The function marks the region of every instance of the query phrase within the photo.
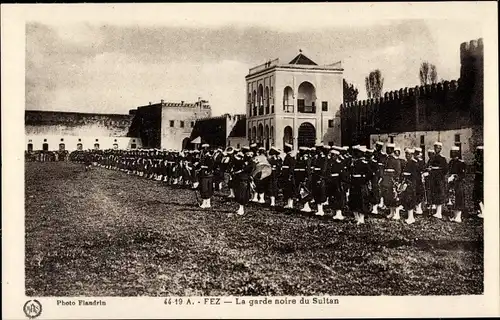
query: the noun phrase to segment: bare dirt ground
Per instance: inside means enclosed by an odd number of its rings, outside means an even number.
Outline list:
[[[98,168],[86,173],[82,165],[71,163],[44,163],[28,162],[25,169],[26,197],[26,294],[41,296],[101,296],[234,295],[442,295],[481,294],[483,290],[483,224],[478,218],[468,217],[462,225],[419,216],[415,225],[407,226],[401,221],[389,221],[383,218],[369,217],[365,225],[356,226],[352,220],[340,222],[332,221],[331,216],[319,218],[298,213],[288,214],[251,204],[244,217],[232,215],[238,206],[219,194],[212,201],[213,209],[205,210],[196,207],[196,197],[193,191],[175,188],[124,173]]]

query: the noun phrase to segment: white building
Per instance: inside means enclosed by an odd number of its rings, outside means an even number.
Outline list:
[[[340,145],[340,106],[343,100],[343,70],[340,62],[329,65],[319,66],[300,52],[290,63],[280,63],[279,58],[250,69],[246,77],[247,89],[247,140],[251,143],[256,142],[262,145],[267,149],[272,145],[282,149],[285,142],[293,145],[295,150],[301,146],[311,146],[317,143],[334,144]]]

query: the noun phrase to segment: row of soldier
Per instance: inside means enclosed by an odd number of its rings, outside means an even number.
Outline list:
[[[327,207],[334,211],[333,219],[344,220],[343,210],[351,210],[358,224],[363,224],[367,213],[377,215],[388,208],[387,218],[401,220],[400,210],[405,210],[407,214],[406,224],[415,223],[415,215],[423,214],[424,209],[430,209],[438,219],[443,219],[443,206],[447,204],[451,212],[450,221],[461,222],[465,204],[465,187],[466,165],[460,158],[459,148],[452,147],[449,163],[441,153],[442,143],[436,142],[433,149],[428,151],[428,162],[424,162],[421,149],[406,148],[402,159],[400,149],[393,144],[387,144],[384,152],[382,142],[377,142],[374,150],[359,145],[351,148],[319,145],[312,148],[301,147],[295,155],[291,145],[285,144],[283,152],[273,147],[268,152],[254,144],[237,150],[230,147],[225,150],[211,148],[205,144],[201,150],[185,150],[181,152],[153,150],[114,150],[77,152],[71,156],[72,160],[84,162],[89,166],[92,162],[106,168],[120,170],[143,177],[175,185],[185,185],[199,190],[202,199],[201,208],[209,208],[215,190],[222,190],[225,180],[230,193],[229,197],[234,198],[239,205],[238,214],[244,214],[244,207],[251,201],[265,204],[267,198],[271,207],[275,206],[279,194],[283,195],[284,209],[297,207],[306,212],[311,212],[314,206],[316,215],[324,215]],[[473,199],[478,216],[482,218],[483,198],[482,147],[477,147]]]
[[[69,159],[69,153],[67,150],[53,151],[38,150],[36,151],[25,151],[25,161],[30,162],[36,162],[34,161],[43,162],[66,161]]]

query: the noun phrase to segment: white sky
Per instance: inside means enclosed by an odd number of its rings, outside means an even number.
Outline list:
[[[360,89],[359,99],[365,98],[364,77],[375,68],[380,68],[385,79],[384,91],[418,85],[418,70],[421,62],[427,60],[437,65],[438,77],[447,80],[458,79],[460,66],[459,55],[460,43],[483,37],[485,25],[483,14],[492,8],[490,3],[469,3],[393,4],[386,3],[328,4],[242,4],[90,5],[37,5],[35,10],[26,11],[26,109],[95,112],[113,112],[126,113],[130,109],[163,99],[170,101],[194,101],[200,96],[209,100],[215,113],[245,113],[245,76],[251,67],[277,57],[290,61],[300,50],[320,65],[341,60],[345,69],[344,77]]]

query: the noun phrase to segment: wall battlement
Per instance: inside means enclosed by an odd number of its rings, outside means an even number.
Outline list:
[[[365,144],[369,143],[368,137],[373,134],[382,134],[417,131],[438,131],[459,129],[474,126],[483,126],[483,57],[484,45],[482,39],[462,43],[460,47],[460,56],[461,62],[460,79],[429,85],[402,88],[397,90],[387,92],[380,98],[357,101],[340,105],[342,136],[342,144],[360,143]]]
[[[483,40],[484,39],[480,38],[476,40],[472,40],[468,42],[463,42],[460,46],[460,57],[461,61],[470,57],[483,57],[484,55],[484,45]]]
[[[459,90],[459,80],[454,80],[450,81],[445,81],[441,83],[423,86],[417,86],[409,88],[407,87],[392,91],[385,92],[383,97],[374,99],[359,100],[350,103],[342,104],[340,108],[358,108],[364,106],[382,106],[388,102],[394,103],[395,102],[402,102],[408,98],[423,97],[430,99],[441,99],[450,97],[454,97]]]

